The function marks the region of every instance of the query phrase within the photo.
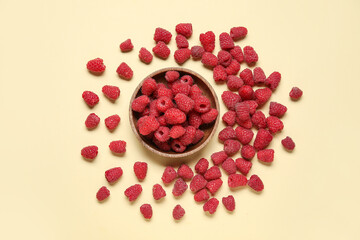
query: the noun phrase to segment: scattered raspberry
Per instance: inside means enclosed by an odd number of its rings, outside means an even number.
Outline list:
[[[132,50],[134,46],[133,45],[131,41],[131,39],[128,39],[126,40],[120,44],[120,48],[122,52],[127,52]]]
[[[154,39],[156,43],[161,42],[159,41],[166,43],[167,45],[170,41],[172,37],[172,34],[168,31],[162,28],[159,27],[155,29]]]
[[[228,211],[234,211],[235,209],[235,200],[233,196],[231,195],[227,196],[229,197],[224,197],[222,198],[222,202],[225,207]]]
[[[243,85],[239,90],[239,94],[242,100],[250,100],[254,99],[254,91],[252,87],[248,85]]]
[[[258,129],[262,128],[266,128],[267,126],[266,122],[266,118],[263,112],[261,111],[256,111],[253,115],[251,119],[252,122],[254,126],[258,128]]]
[[[213,78],[215,81],[216,82],[223,82],[227,80],[227,76],[226,69],[221,65],[217,65],[213,70]]]
[[[255,100],[245,100],[244,103],[248,104],[249,108],[250,115],[253,115],[256,111],[256,110],[258,107],[259,106]]]
[[[227,108],[230,110],[235,110],[235,105],[241,101],[241,97],[237,94],[230,91],[224,91],[221,96],[222,100]]]
[[[191,54],[191,50],[187,48],[182,48],[177,50],[176,50],[174,54],[175,61],[180,65],[187,61],[189,59],[190,59]]]
[[[218,179],[217,179],[210,181],[206,184],[206,187],[213,196],[218,190],[219,190],[223,183],[223,182],[220,178]]]
[[[98,126],[99,122],[100,122],[100,118],[94,113],[90,113],[92,114],[89,114],[85,121],[85,126],[89,129],[93,129]]]
[[[142,47],[139,52],[139,59],[143,62],[147,64],[150,64],[152,62],[153,56],[150,51],[149,52],[146,48]]]
[[[179,79],[180,75],[179,72],[175,71],[167,71],[165,75],[165,78],[167,82],[173,82]]]
[[[249,105],[243,102],[240,102],[235,105],[235,110],[237,118],[241,121],[246,121],[250,119],[250,110]]]
[[[143,204],[142,206],[141,204],[140,211],[141,213],[145,219],[151,219],[151,218],[153,214],[152,208],[150,204]]]
[[[193,46],[191,49],[191,55],[194,60],[200,60],[202,57],[205,51],[203,47],[199,46]]]
[[[279,84],[281,80],[281,74],[278,72],[274,72],[266,79],[265,84],[267,86],[273,91],[275,91]]]
[[[217,208],[219,204],[219,202],[216,198],[212,198],[206,202],[203,207],[203,210],[206,212],[210,212],[208,213],[213,214],[215,213]]]
[[[180,93],[178,93],[175,97],[174,99],[176,103],[178,108],[185,113],[187,113],[189,112],[193,109],[194,105],[194,100],[191,99],[191,98],[184,94]]]
[[[212,52],[214,50],[215,46],[215,34],[211,31],[209,31],[203,34],[200,34],[200,35],[199,39],[206,52]]]
[[[237,158],[235,162],[237,168],[242,174],[247,175],[250,170],[252,166],[252,163],[251,162],[246,160],[242,158]]]
[[[234,43],[232,39],[228,33],[224,32],[220,34],[219,39],[221,49],[226,50],[234,48]]]
[[[147,135],[155,131],[159,128],[160,125],[156,118],[153,116],[145,116],[143,121],[142,122],[138,124],[138,128],[141,135]]]
[[[225,70],[228,75],[236,75],[240,70],[240,63],[239,63],[235,60],[233,59],[230,64]]]
[[[186,121],[186,117],[185,113],[180,110],[176,108],[171,108],[167,110],[164,115],[167,123],[173,125],[180,124]]]
[[[237,139],[241,142],[241,144],[245,145],[250,143],[254,135],[253,131],[250,129],[246,129],[240,126],[236,128],[235,131]]]
[[[287,107],[279,103],[275,102],[270,102],[269,114],[272,116],[278,117],[279,118],[283,116],[286,112],[287,111]]]
[[[257,152],[257,158],[261,161],[266,163],[270,163],[273,162],[274,158],[274,150],[272,149],[263,149],[265,150],[261,150]]]
[[[174,96],[178,94],[178,93],[182,93],[188,96],[190,92],[191,87],[187,84],[182,82],[174,82],[176,83],[172,84],[171,89],[173,93]]]
[[[223,130],[222,129],[219,133],[218,137],[221,142],[224,142],[229,139],[236,139],[236,135],[235,131],[232,127],[228,126],[229,127],[225,127]]]
[[[219,165],[223,163],[228,157],[226,153],[224,152],[226,151],[218,151],[220,152],[216,152],[211,155],[211,159],[212,159],[214,165]]]
[[[176,139],[180,137],[185,134],[185,128],[180,125],[174,125],[170,130],[169,135],[171,138]]]
[[[157,43],[157,44],[152,50],[156,56],[160,58],[165,60],[166,59],[167,59],[170,54],[170,50],[166,44],[163,42],[161,41]]]
[[[194,199],[196,202],[200,202],[207,201],[210,197],[206,189],[203,189],[199,191],[194,195]]]
[[[209,166],[209,161],[207,159],[203,158],[201,158],[197,163],[195,166],[195,169],[196,173],[204,175],[207,170]]]
[[[148,166],[146,162],[135,162],[133,167],[134,171],[135,174],[139,181],[140,181],[144,180],[147,174]]]
[[[194,106],[194,110],[199,113],[205,113],[209,111],[210,111],[211,107],[211,103],[209,99],[207,97],[203,96],[199,96],[193,101],[195,102]]]
[[[251,64],[255,64],[258,60],[258,56],[254,49],[250,46],[246,46],[245,48],[244,46],[244,59],[246,63]]]
[[[230,50],[230,54],[232,55],[233,59],[234,59],[240,63],[242,63],[244,61],[244,57],[243,52],[240,46],[235,46],[234,48]]]
[[[123,171],[121,167],[114,167],[116,168],[112,168],[106,171],[105,172],[105,177],[107,181],[111,184],[115,183],[123,174]]]
[[[114,153],[117,154],[125,153],[126,151],[126,142],[121,140],[117,140],[119,141],[112,141],[109,145],[110,150]]]
[[[172,182],[177,176],[177,173],[173,167],[169,166],[167,167],[166,167],[162,176],[162,178],[161,178],[164,183],[164,184],[168,184]]]
[[[253,78],[253,74],[251,70],[247,68],[245,69],[240,73],[240,77],[243,81],[245,85],[248,85],[252,87],[255,85],[255,82]]]
[[[193,78],[189,75],[184,75],[180,78],[180,82],[182,83],[189,84],[187,85],[192,86],[194,82]]]
[[[227,80],[227,86],[229,90],[233,91],[237,91],[242,87],[244,83],[242,79],[234,75],[228,75]]]
[[[192,98],[194,100],[200,96],[202,95],[202,90],[195,84],[191,86],[189,94],[190,98]]]
[[[126,197],[127,197],[130,202],[135,201],[141,193],[142,192],[142,188],[140,184],[137,184],[133,185],[126,189],[124,193]]]
[[[110,195],[110,191],[104,186],[102,187],[98,190],[98,191],[96,195],[97,200],[99,201],[103,201],[109,197]]]
[[[177,33],[182,35],[187,38],[191,37],[193,31],[192,28],[192,24],[190,23],[179,23],[181,24],[177,24],[175,29]]]
[[[214,68],[216,65],[217,67],[218,61],[217,57],[213,54],[209,52],[205,52],[202,57],[201,61],[204,65],[205,66],[210,68]]]
[[[118,99],[120,95],[120,89],[116,86],[105,85],[104,87],[103,85],[102,91],[106,97],[112,101],[114,101]]]
[[[254,144],[254,148],[257,150],[261,150],[266,148],[270,143],[272,141],[273,137],[268,130],[264,129],[259,129],[255,138]]]
[[[257,89],[255,92],[255,97],[256,101],[260,107],[261,106],[264,105],[270,98],[272,94],[272,92],[269,88],[265,87],[266,88]]]
[[[160,126],[156,131],[154,134],[154,137],[160,142],[165,142],[169,140],[170,138],[169,132],[170,132],[169,128],[164,126]]]
[[[91,146],[84,147],[81,151],[81,155],[86,159],[90,159],[91,160],[95,159],[96,155],[97,157],[98,151],[98,147],[93,145]]]
[[[303,94],[302,90],[297,87],[293,87],[289,94],[289,96],[290,96],[292,100],[298,100]]]
[[[224,169],[226,173],[230,175],[231,174],[237,173],[236,172],[237,168],[235,162],[232,158],[227,158],[222,164],[222,168]]]
[[[133,72],[131,68],[124,62],[122,62],[119,66],[116,71],[120,77],[126,80],[128,80],[132,79],[133,75]]]
[[[188,48],[189,46],[188,40],[182,35],[177,35],[175,40],[176,40],[177,47],[180,49],[183,48]]]
[[[247,184],[248,184],[248,186],[252,188],[254,190],[258,192],[262,191],[264,188],[264,186],[262,180],[256,175],[252,175],[249,180]]]
[[[252,123],[250,118],[244,121],[243,121],[238,118],[236,118],[236,123],[240,126],[247,129],[251,129],[252,127]]]
[[[178,179],[177,179],[174,185],[172,192],[175,197],[181,196],[186,190],[187,190],[188,186],[185,181],[181,178],[180,178]]]
[[[203,131],[199,129],[197,129],[195,133],[195,136],[192,142],[193,145],[194,143],[194,145],[198,143],[199,141],[200,143],[201,138],[202,140],[205,134],[204,131]]]
[[[188,165],[184,164],[182,164],[179,168],[177,172],[177,175],[183,179],[183,180],[188,181],[186,180],[191,180],[193,178],[194,174],[192,170]]]
[[[204,177],[207,181],[212,180],[216,179],[221,178],[221,172],[219,168],[220,167],[214,166],[211,167],[205,172]]]
[[[104,72],[106,68],[106,67],[103,63],[103,59],[99,58],[96,58],[89,61],[88,61],[87,65],[87,69],[91,72],[96,74],[100,74]]]
[[[117,114],[110,116],[105,119],[105,123],[106,127],[110,130],[114,130],[118,125],[119,124],[121,119],[120,118]]]
[[[84,91],[82,95],[82,97],[86,103],[89,107],[94,107],[99,101],[99,97],[94,92],[88,91]]]
[[[235,123],[236,113],[233,111],[230,110],[226,112],[222,117],[223,122],[228,126],[233,126]]]
[[[243,27],[234,27],[232,28],[231,28],[230,32],[230,36],[233,40],[234,41],[235,41],[245,38],[247,34],[247,28]]]
[[[231,55],[228,51],[222,50],[220,50],[217,55],[218,61],[218,63],[222,65],[224,67],[228,67],[230,64],[232,60],[232,56]]]
[[[202,123],[204,124],[208,124],[216,120],[216,119],[218,115],[218,110],[213,108],[211,110],[201,115]]]
[[[164,96],[159,98],[158,99],[156,102],[156,107],[157,111],[161,112],[165,112],[169,109],[174,107],[174,105],[172,101],[169,97]]]
[[[176,220],[180,220],[185,214],[185,210],[181,207],[182,206],[178,204],[178,206],[177,204],[173,210],[172,215],[173,213],[173,218]]]
[[[254,157],[256,152],[253,146],[249,145],[244,145],[241,150],[241,156],[245,159],[250,160]]]
[[[182,144],[179,140],[176,139],[172,141],[171,144],[171,149],[178,153],[181,153],[185,151],[186,150],[186,146]]]
[[[165,197],[166,195],[166,193],[162,186],[160,184],[156,184],[153,186],[152,193],[153,191],[153,196],[155,200],[159,200]]]
[[[149,96],[157,89],[157,85],[156,81],[152,78],[147,78],[147,80],[146,78],[142,84],[141,90],[142,94]]]
[[[266,79],[266,76],[262,68],[261,67],[258,67],[254,68],[253,72],[255,84],[261,84],[265,83]]]
[[[270,132],[270,133],[274,134],[282,130],[284,126],[282,121],[278,118],[273,116],[270,116],[266,118],[267,125]]]
[[[291,138],[287,136],[286,138],[281,141],[282,145],[286,148],[285,149],[289,150],[293,150],[295,148],[295,144]]]
[[[190,184],[190,190],[193,192],[197,192],[202,189],[205,188],[205,187],[207,184],[208,183],[203,176],[198,174],[199,175],[195,175]]]
[[[248,181],[246,177],[240,174],[233,174],[228,177],[228,186],[231,188],[235,188],[239,187],[246,186],[247,182]]]

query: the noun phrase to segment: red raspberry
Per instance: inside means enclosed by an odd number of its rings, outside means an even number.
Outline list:
[[[251,129],[252,127],[252,123],[250,118],[245,121],[242,121],[238,118],[236,118],[236,123],[240,126],[247,129]]]
[[[170,54],[170,50],[166,44],[163,42],[161,41],[157,43],[157,45],[151,50],[154,52],[155,56],[159,57],[160,58],[165,60],[166,59],[167,59]]]
[[[205,134],[202,130],[198,129],[197,128],[195,135],[194,140],[193,138],[192,144],[194,144],[194,145],[200,142],[203,138]]]
[[[160,42],[161,41],[167,44],[169,43],[172,37],[172,34],[168,31],[162,28],[159,27],[155,29],[154,39],[156,43]]]
[[[227,76],[226,69],[221,65],[217,65],[213,70],[213,78],[215,81],[216,82],[223,82],[227,80]]]
[[[209,111],[210,111],[211,107],[211,103],[209,99],[207,97],[203,96],[199,96],[193,101],[195,102],[194,106],[194,110],[199,113],[205,113]]]
[[[120,118],[117,114],[110,116],[105,119],[105,123],[106,127],[110,130],[114,130],[118,125],[119,124],[121,119]]]
[[[126,142],[121,140],[117,140],[119,141],[114,141],[110,142],[109,147],[112,152],[116,154],[118,154],[125,153],[126,151]]]
[[[273,91],[275,91],[279,84],[281,80],[281,74],[278,72],[274,72],[266,79],[265,84],[267,86]]]
[[[224,150],[227,155],[230,156],[236,153],[240,150],[241,145],[239,141],[238,140],[234,140],[230,139],[224,142]]]
[[[89,61],[88,61],[87,65],[87,69],[91,72],[95,74],[100,74],[104,72],[106,68],[106,67],[103,63],[103,59],[99,58],[96,58]]]
[[[236,113],[233,111],[229,110],[229,111],[225,113],[222,117],[223,122],[227,125],[229,126],[233,126],[235,123]]]
[[[243,102],[240,102],[235,105],[235,110],[237,118],[241,121],[246,121],[250,119],[250,110],[249,105]]]
[[[198,174],[202,174],[203,176],[207,170],[209,166],[209,161],[207,159],[203,158],[201,158],[197,163],[195,166],[195,170]]]
[[[184,75],[180,78],[180,82],[182,83],[189,84],[187,85],[192,86],[194,82],[193,78],[189,75]]]
[[[189,46],[188,40],[182,35],[177,35],[175,40],[176,40],[177,47],[180,49],[181,48],[188,48]]]
[[[240,73],[240,77],[243,81],[245,85],[248,85],[252,87],[256,84],[255,83],[253,78],[253,74],[251,70],[247,68],[245,69]]]
[[[241,156],[245,159],[250,160],[254,157],[256,152],[253,146],[249,145],[244,145],[241,150]]]
[[[223,130],[222,129],[219,133],[218,137],[221,142],[223,142],[229,139],[236,139],[236,135],[235,131],[232,127],[228,126],[227,128],[226,126]]]
[[[164,116],[163,115],[157,118],[158,123],[159,121],[160,126],[167,126],[166,120]]]
[[[154,134],[154,137],[160,142],[165,142],[169,140],[170,138],[169,131],[170,131],[168,127],[162,126],[160,126],[156,131]]]
[[[175,61],[180,65],[181,65],[189,59],[190,59],[191,54],[191,50],[187,48],[182,48],[177,50],[176,50],[174,54]]]
[[[113,184],[123,175],[123,171],[121,167],[114,167],[116,168],[112,168],[106,171],[105,172],[105,177],[107,181],[111,184]]]
[[[174,99],[176,103],[178,108],[185,113],[187,113],[191,111],[193,109],[194,105],[194,100],[193,100],[189,97],[184,94],[180,93],[178,93],[175,97]]]
[[[279,118],[283,116],[286,112],[287,111],[287,107],[279,103],[275,102],[270,102],[269,114],[272,116],[279,117]]]
[[[247,34],[247,28],[243,27],[234,27],[232,28],[231,28],[230,32],[230,36],[233,40],[234,41],[235,41],[245,38]]]
[[[180,141],[182,145],[187,146],[191,144],[195,137],[196,132],[196,128],[192,126],[189,126],[185,127],[186,130],[184,135],[183,135],[179,138],[179,142]]]
[[[172,90],[167,88],[168,87],[163,86],[160,84],[158,84],[158,87],[156,91],[155,89],[154,95],[157,99],[158,98],[165,96],[171,99],[173,98]]]
[[[160,97],[156,102],[156,107],[157,111],[161,112],[165,112],[169,109],[174,107],[174,105],[172,101],[169,97],[163,96],[164,97]]]
[[[180,124],[186,121],[186,117],[185,113],[180,110],[176,108],[171,108],[167,110],[164,115],[167,123],[173,125]]]
[[[149,116],[152,116],[156,118],[160,116],[160,113],[157,108],[157,104],[158,100],[154,100],[150,102],[149,112]]]
[[[252,175],[249,180],[247,184],[248,184],[248,186],[252,188],[254,190],[258,192],[262,191],[264,188],[264,186],[262,180],[256,175]]]
[[[94,160],[98,153],[98,147],[93,145],[92,146],[88,146],[83,148],[81,151],[81,154],[85,159]]]
[[[147,78],[147,80],[146,78],[142,84],[141,91],[144,95],[150,96],[157,88],[157,84],[156,81],[152,78]]]
[[[240,126],[236,128],[235,131],[237,139],[241,142],[241,144],[245,145],[250,143],[254,135],[253,131],[250,129],[246,129]]]
[[[119,66],[116,71],[120,77],[126,80],[128,80],[132,79],[133,75],[133,72],[131,68],[124,62],[122,62]]]
[[[206,212],[210,212],[208,213],[213,214],[215,213],[217,208],[219,204],[219,202],[216,198],[212,198],[206,202],[203,206],[203,210]]]
[[[222,167],[228,175],[236,173],[237,168],[235,162],[232,158],[228,158],[222,163]]]
[[[169,166],[167,166],[164,171],[162,177],[163,178],[161,178],[164,183],[164,184],[168,184],[172,182],[177,176],[177,173],[173,167]]]
[[[251,120],[254,126],[258,128],[258,129],[262,128],[266,128],[267,126],[266,122],[266,118],[263,112],[261,111],[256,111],[252,116]]]
[[[265,150],[261,150],[257,152],[257,158],[261,161],[266,163],[270,163],[273,162],[274,158],[274,150],[272,149],[263,149]]]
[[[157,147],[161,150],[167,152],[171,150],[171,146],[170,146],[169,142],[160,142],[155,138],[152,140]]]
[[[159,200],[165,197],[166,195],[166,193],[162,186],[160,184],[156,184],[153,186],[152,193],[153,191],[153,196],[155,200]]]
[[[248,104],[250,112],[250,115],[253,115],[256,111],[256,110],[258,107],[259,106],[255,100],[247,100],[243,102],[247,104]]]
[[[227,108],[230,110],[235,110],[235,105],[241,101],[241,97],[237,94],[230,91],[224,91],[221,96],[222,100]]]
[[[173,82],[179,79],[180,75],[179,72],[175,71],[167,71],[165,75],[165,78],[167,82]]]
[[[207,201],[210,197],[206,189],[203,189],[199,191],[194,195],[194,199],[196,202],[200,202]]]
[[[246,177],[240,174],[231,174],[228,178],[228,186],[231,188],[235,188],[239,187],[246,186],[247,182],[248,181]]]
[[[259,129],[255,138],[254,143],[254,148],[259,151],[260,150],[264,149],[269,145],[273,138],[273,137],[268,130],[264,129],[260,128],[262,129]]]
[[[94,107],[99,101],[99,97],[94,92],[88,91],[84,91],[82,95],[82,97],[86,103],[89,107]]]
[[[293,87],[289,94],[290,98],[293,100],[299,100],[297,99],[301,98],[302,94],[303,94],[302,90],[297,87]]]
[[[254,99],[254,91],[252,87],[248,85],[243,85],[239,90],[239,94],[242,100],[250,100]]]
[[[120,89],[116,86],[105,85],[104,87],[103,85],[102,91],[106,97],[112,101],[113,101],[117,100],[120,95]]]
[[[170,130],[169,134],[171,138],[176,139],[180,137],[185,134],[186,131],[185,128],[180,125],[174,125]]]
[[[159,123],[154,116],[149,116],[147,117],[143,117],[145,118],[143,122],[140,124],[139,125],[139,131],[141,135],[147,135],[151,133],[156,131],[159,127],[160,125]]]
[[[217,57],[213,54],[209,52],[205,52],[202,57],[201,61],[204,65],[205,66],[209,68],[214,68],[216,65],[217,67],[218,61]]]
[[[206,187],[213,196],[219,189],[222,186],[223,182],[220,178],[218,179],[217,179],[210,181],[206,184]]]
[[[178,168],[177,175],[180,177],[184,180],[187,181],[187,180],[191,180],[193,178],[194,174],[192,170],[188,165],[184,164],[183,164]]]
[[[140,181],[144,180],[147,174],[147,171],[148,167],[147,163],[143,162],[135,162],[133,167],[134,171],[135,174],[139,181]]]
[[[230,64],[232,60],[232,56],[231,55],[228,51],[222,50],[220,50],[217,55],[218,61],[218,63],[225,67],[228,67]]]
[[[193,192],[197,192],[202,189],[205,188],[205,187],[207,184],[208,183],[203,176],[198,174],[199,175],[195,175],[190,184],[190,190]]]
[[[233,59],[237,60],[240,64],[241,63],[244,61],[244,57],[243,52],[240,46],[235,46],[234,48],[230,50],[230,54],[232,55]]]
[[[175,197],[179,197],[180,196],[187,190],[188,186],[185,181],[181,178],[180,178],[178,179],[177,179],[174,185],[172,192]]]
[[[177,204],[173,210],[172,214],[174,219],[176,220],[180,220],[185,214],[185,210],[181,207],[182,206],[178,204],[178,206]]]
[[[202,91],[195,83],[193,86],[192,84],[189,94],[190,98],[192,98],[194,100],[200,96],[202,95]]]
[[[266,118],[266,121],[268,128],[270,132],[270,133],[274,134],[282,130],[284,126],[282,122],[279,118],[272,116],[270,116]]]
[[[286,148],[285,149],[292,151],[295,147],[295,144],[291,138],[287,136],[286,138],[281,141],[282,145]]]
[[[231,212],[235,210],[235,200],[233,196],[231,195],[227,196],[229,197],[224,197],[222,198],[222,202],[225,207],[228,211],[232,211]]]
[[[98,191],[96,195],[97,200],[99,201],[103,201],[109,197],[110,195],[110,191],[104,186],[102,187],[98,190]]]
[[[226,151],[218,151],[220,152],[216,152],[211,155],[211,159],[212,159],[214,165],[218,165],[223,163],[228,157],[226,153],[224,152]]]
[[[191,49],[191,55],[194,60],[200,60],[202,57],[205,51],[203,47],[199,46],[193,46]]]
[[[255,84],[261,84],[265,83],[266,79],[266,76],[262,68],[261,67],[258,67],[254,68],[253,72]]]
[[[90,113],[92,114],[89,114],[85,121],[85,124],[88,129],[93,129],[98,126],[99,122],[100,122],[100,118],[94,113]]]
[[[257,89],[255,92],[255,97],[256,101],[260,107],[261,106],[264,105],[270,98],[272,94],[272,92],[269,88],[265,87],[266,88]]]
[[[171,144],[171,149],[176,152],[179,153],[181,153],[185,151],[186,150],[186,146],[182,144],[179,140],[176,139],[172,141]]]
[[[181,24],[177,24],[175,29],[177,33],[182,35],[187,38],[191,37],[193,31],[192,28],[192,24],[190,23],[179,23]]]
[[[234,75],[228,75],[227,80],[227,86],[229,90],[233,91],[237,91],[242,87],[244,83],[242,79]]]
[[[237,168],[242,174],[247,175],[250,170],[252,166],[252,163],[251,162],[246,160],[242,158],[237,158],[235,162]]]
[[[178,94],[178,93],[182,93],[188,96],[190,92],[191,87],[189,86],[191,85],[181,82],[175,82],[172,86],[171,88],[174,96]]]
[[[135,201],[141,193],[142,192],[142,188],[140,184],[137,184],[133,185],[126,189],[124,193],[126,197],[127,197],[130,202]]]
[[[221,172],[219,168],[220,167],[214,166],[211,167],[205,172],[204,177],[207,181],[212,180],[216,179],[221,178]]]
[[[153,214],[152,208],[150,204],[143,204],[142,206],[141,204],[140,211],[141,213],[145,219],[151,219]]]
[[[206,52],[212,52],[214,50],[215,46],[215,34],[211,31],[209,31],[203,34],[200,34],[200,35],[199,39]]]
[[[258,56],[254,49],[250,46],[246,46],[245,48],[244,46],[244,59],[246,63],[251,64],[255,64],[258,60]]]
[[[152,62],[153,56],[150,51],[149,52],[146,48],[142,47],[139,52],[139,59],[143,62],[147,64],[150,64]]]
[[[208,124],[216,120],[216,119],[218,115],[218,110],[213,108],[209,111],[201,115],[202,123],[204,124]]]
[[[240,70],[240,63],[239,63],[235,60],[233,59],[228,67],[225,69],[227,74],[230,75],[236,75]]]
[[[120,48],[122,52],[127,52],[132,50],[134,46],[133,45],[131,41],[131,39],[128,39],[126,40],[120,44]]]
[[[224,32],[220,34],[219,39],[221,49],[225,50],[234,48],[234,43],[232,39],[228,33]]]

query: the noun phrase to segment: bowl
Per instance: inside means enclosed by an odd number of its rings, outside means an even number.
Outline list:
[[[136,137],[145,148],[154,153],[161,156],[169,158],[180,158],[189,156],[199,151],[205,147],[214,135],[219,122],[220,111],[218,99],[215,92],[207,80],[197,73],[191,70],[185,68],[175,67],[171,67],[169,68],[164,68],[156,71],[145,77],[143,81],[137,86],[131,98],[129,109],[129,118],[132,129]],[[141,95],[141,88],[144,81],[148,78],[153,78],[158,83],[167,83],[165,79],[165,73],[168,71],[177,71],[180,73],[180,77],[184,75],[189,75],[193,78],[194,82],[202,91],[204,96],[205,96],[209,99],[211,103],[211,107],[217,109],[219,113],[215,121],[211,123],[204,125],[200,126],[200,129],[204,132],[204,136],[201,141],[194,145],[189,145],[184,152],[180,153],[171,150],[167,152],[160,149],[149,139],[141,135],[136,127],[138,118],[140,117],[138,112],[132,111],[131,104],[135,98]]]

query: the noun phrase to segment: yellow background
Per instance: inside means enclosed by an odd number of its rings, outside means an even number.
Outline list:
[[[359,239],[359,175],[359,106],[360,2],[355,0],[339,1],[173,1],[17,1],[0,0],[0,111],[1,157],[0,178],[1,186],[0,217],[1,239],[249,239]],[[228,214],[221,203],[214,217],[205,215],[200,204],[194,202],[192,193],[188,191],[178,200],[171,195],[171,187],[166,188],[168,196],[162,203],[155,203],[151,194],[152,185],[159,182],[166,161],[150,154],[140,145],[131,131],[127,115],[130,96],[140,80],[157,69],[176,65],[172,57],[165,61],[155,58],[149,66],[141,63],[137,57],[140,47],[153,48],[153,30],[159,26],[170,30],[175,35],[175,25],[181,22],[192,22],[194,31],[189,45],[199,44],[198,35],[211,29],[218,35],[234,26],[247,26],[249,33],[245,40],[238,42],[241,46],[252,45],[261,57],[258,63],[268,75],[275,70],[282,72],[282,81],[272,99],[288,106],[288,111],[283,119],[286,127],[274,140],[271,146],[276,151],[274,163],[270,167],[259,163],[255,157],[252,171],[264,180],[265,190],[259,195],[245,189],[230,193],[225,184],[216,195],[218,199],[231,193],[235,196],[237,207],[234,213]],[[129,203],[122,192],[136,181],[132,168],[134,161],[146,161],[149,165],[148,176],[143,183],[144,191],[135,203]],[[94,196],[100,186],[105,185],[104,170],[120,165],[125,173],[116,185],[110,186],[111,196],[105,203],[99,204]],[[89,74],[85,67],[87,60],[102,56],[107,67],[105,74],[99,78]],[[115,104],[110,103],[100,92],[104,84],[117,85],[121,90],[121,96]],[[108,149],[109,141],[124,139],[129,143],[124,157],[114,157]],[[99,155],[91,164],[80,157],[80,148],[90,144],[99,145]],[[120,80],[114,71],[123,60],[134,69],[134,78],[130,81]],[[88,109],[81,97],[83,90],[92,90],[100,95],[100,103],[92,110]],[[215,137],[201,154],[188,161],[192,167],[201,156],[209,159],[211,152],[221,150],[222,146]],[[102,120],[115,112],[121,116],[121,123],[114,133],[108,132]],[[97,113],[101,119],[101,125],[94,131],[87,131],[84,125],[85,118],[91,112]],[[213,83],[211,71],[204,68],[200,62],[188,61],[183,66],[196,71]],[[143,219],[138,207],[145,202],[151,203],[154,210],[154,217],[148,222]],[[279,140],[288,135],[293,137],[297,145],[293,154],[283,150]],[[186,216],[179,222],[174,222],[171,215],[172,209],[178,202],[186,209]],[[299,102],[290,101],[288,93],[292,86],[299,86],[305,93]],[[129,53],[119,52],[119,43],[130,37],[136,49]],[[219,98],[226,85],[214,86]],[[175,47],[174,36],[170,45],[173,54]],[[226,110],[221,102],[221,114]],[[224,124],[220,123],[217,133]]]

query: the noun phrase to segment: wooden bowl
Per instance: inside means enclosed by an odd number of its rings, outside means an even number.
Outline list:
[[[218,99],[215,92],[211,86],[202,76],[195,72],[188,69],[177,67],[171,67],[158,70],[152,73],[145,78],[136,88],[131,98],[129,110],[129,118],[131,127],[137,138],[143,146],[152,152],[161,156],[171,158],[180,158],[189,156],[203,149],[213,136],[215,132],[219,122],[220,111]],[[158,83],[167,83],[165,79],[165,73],[168,71],[177,71],[180,73],[180,77],[184,75],[190,75],[193,79],[195,84],[203,91],[203,95],[209,99],[211,103],[211,107],[217,109],[219,113],[215,121],[209,124],[203,125],[199,128],[204,131],[204,136],[202,140],[197,144],[188,146],[184,152],[180,153],[175,152],[171,150],[167,152],[160,149],[150,140],[145,137],[141,135],[136,127],[139,114],[133,111],[131,107],[131,104],[135,98],[141,95],[141,87],[145,79],[149,78],[153,78]]]

